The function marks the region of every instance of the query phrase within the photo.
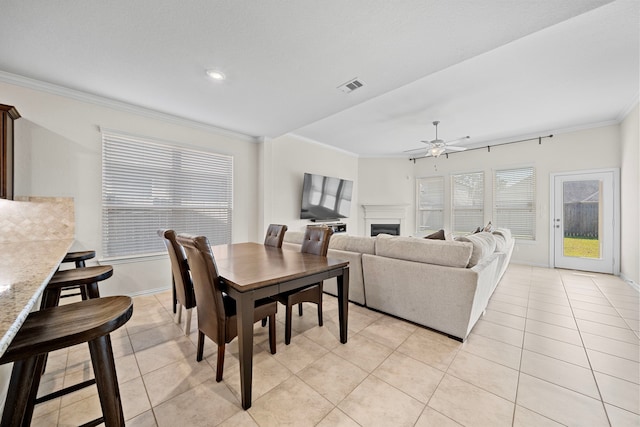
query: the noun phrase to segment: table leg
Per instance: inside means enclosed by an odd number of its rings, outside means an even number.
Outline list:
[[[242,406],[245,410],[251,408],[252,384],[252,364],[253,342],[253,334],[254,300],[253,295],[249,292],[236,299],[238,341],[239,347],[240,379],[241,385],[241,394]]]
[[[342,276],[337,276],[338,309],[339,309],[340,338],[340,343],[347,343],[348,310],[349,281],[349,267],[344,267]]]

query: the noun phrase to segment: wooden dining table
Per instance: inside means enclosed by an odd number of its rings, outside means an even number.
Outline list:
[[[222,290],[236,300],[242,408],[247,409],[251,407],[252,393],[252,374],[254,311],[254,304],[257,299],[273,296],[279,293],[303,288],[333,277],[337,278],[338,307],[340,338],[341,343],[347,343],[349,281],[349,262],[296,251],[272,247],[257,243],[238,243],[225,245],[211,246],[221,279]]]

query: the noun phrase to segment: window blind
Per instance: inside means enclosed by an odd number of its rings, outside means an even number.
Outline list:
[[[451,180],[452,208],[452,230],[454,234],[467,234],[474,231],[479,227],[484,227],[484,172],[477,172],[452,175]]]
[[[536,232],[536,175],[534,167],[526,167],[512,169],[496,170],[494,174],[494,225],[496,226],[510,229],[513,237],[520,239],[534,240]]]
[[[440,176],[439,177],[417,178],[417,210],[416,214],[417,222],[417,232],[427,233],[436,231],[444,228],[444,177]]]
[[[164,243],[157,233],[157,229],[170,228],[179,233],[187,233],[207,236],[212,245],[231,243],[233,197],[233,159],[229,156],[187,149],[162,143],[149,139],[131,136],[111,131],[102,130],[102,230],[103,256],[107,258],[140,256],[166,252]]]

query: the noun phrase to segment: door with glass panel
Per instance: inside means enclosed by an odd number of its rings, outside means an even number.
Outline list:
[[[555,267],[613,274],[619,273],[619,255],[616,249],[619,245],[619,227],[618,223],[619,199],[618,193],[619,175],[617,170],[598,171],[561,174],[552,174],[552,231],[553,263]]]

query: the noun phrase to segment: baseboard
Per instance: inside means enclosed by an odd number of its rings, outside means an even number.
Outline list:
[[[633,288],[640,293],[640,285],[624,275],[621,272],[620,277],[623,280]]]
[[[157,294],[171,290],[171,287],[166,287],[162,288],[148,289],[145,290],[127,294],[131,297],[141,296]]]

